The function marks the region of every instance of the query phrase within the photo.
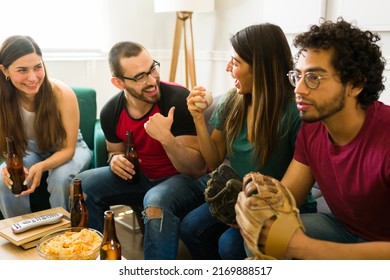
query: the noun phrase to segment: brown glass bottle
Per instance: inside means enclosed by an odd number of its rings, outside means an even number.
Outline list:
[[[119,240],[117,237],[115,228],[114,211],[110,210],[106,210],[104,214],[104,225],[103,238],[100,250],[100,260],[121,260],[121,245]]]
[[[88,210],[84,197],[82,189],[81,179],[74,179],[73,184],[73,195],[71,191],[71,200],[70,198],[71,204],[70,208],[71,222],[71,226],[74,227],[88,227]]]
[[[12,186],[11,190],[13,194],[19,194],[23,191],[27,190],[27,186],[23,184],[25,179],[24,169],[23,167],[23,163],[19,156],[17,155],[14,142],[14,138],[12,136],[6,138],[7,146],[7,168],[10,175],[10,177],[13,183]]]
[[[134,140],[132,131],[130,130],[131,131],[126,131],[126,150],[125,157],[134,165],[134,169],[135,173],[132,178],[133,179],[128,180],[129,182],[134,183],[138,183],[139,177],[139,163],[138,154],[134,146]]]

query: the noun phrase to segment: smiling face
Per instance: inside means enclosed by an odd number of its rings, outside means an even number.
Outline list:
[[[246,63],[233,49],[231,58],[226,66],[226,71],[231,73],[231,75],[234,80],[234,85],[237,89],[237,92],[241,94],[248,94],[252,93],[253,79],[252,69],[248,63]]]
[[[119,83],[124,90],[130,95],[130,97],[146,103],[155,104],[160,98],[160,93],[159,88],[160,78],[159,76],[156,78],[149,74],[145,84],[137,84],[136,81],[117,78],[120,82]],[[137,56],[129,57],[125,57],[120,59],[120,63],[123,71],[123,76],[128,77],[137,77],[142,74],[150,71],[154,64],[153,60],[149,53],[145,49]]]
[[[3,69],[4,74],[9,77],[11,81],[17,90],[27,96],[33,96],[37,94],[41,85],[42,85],[45,75],[45,71],[42,59],[38,54],[34,53],[30,53],[15,60],[7,69]]]

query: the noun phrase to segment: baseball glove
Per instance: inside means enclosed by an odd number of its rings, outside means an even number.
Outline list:
[[[252,172],[245,175],[243,182],[243,190],[239,195],[235,209],[237,214],[236,218],[242,235],[248,248],[254,255],[254,259],[284,259],[289,241],[298,227],[303,229],[303,225],[299,215],[299,210],[296,206],[296,202],[290,191],[277,180],[273,178],[257,173]],[[269,220],[274,220],[268,232],[263,247],[259,240],[264,224]]]
[[[217,169],[212,172],[211,177],[207,182],[207,186],[205,190],[205,197],[206,203],[210,204],[210,212],[216,219],[222,223],[229,224],[236,224],[236,214],[234,209],[237,199],[238,194],[242,189],[242,184],[240,176],[236,172],[236,171],[226,164],[221,164]]]

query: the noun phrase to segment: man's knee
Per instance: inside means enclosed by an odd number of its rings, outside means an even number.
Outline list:
[[[162,209],[157,207],[150,206],[145,209],[145,214],[147,217],[148,218],[162,218],[163,214],[163,213]]]

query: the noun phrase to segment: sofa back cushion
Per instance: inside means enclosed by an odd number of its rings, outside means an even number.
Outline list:
[[[72,87],[72,88],[76,94],[78,100],[80,115],[80,129],[83,136],[84,140],[90,149],[93,150],[94,148],[94,131],[97,114],[96,93],[95,89],[86,87]]]

